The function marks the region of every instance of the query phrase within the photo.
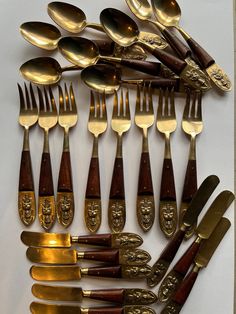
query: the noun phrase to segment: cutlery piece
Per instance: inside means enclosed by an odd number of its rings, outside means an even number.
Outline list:
[[[39,183],[39,195],[38,214],[40,223],[43,228],[47,231],[51,229],[55,221],[56,216],[55,209],[55,204],[53,182],[51,162],[49,147],[49,130],[54,127],[57,123],[58,118],[57,115],[57,111],[54,97],[51,90],[50,86],[48,87],[49,97],[45,87],[44,90],[44,100],[42,92],[38,87],[39,107],[39,115],[38,122],[39,126],[43,129],[44,133],[44,143],[41,164]]]
[[[60,168],[59,173],[57,193],[57,215],[58,221],[62,226],[67,227],[72,223],[74,215],[74,199],[72,174],[70,153],[69,142],[69,132],[70,128],[75,126],[77,122],[78,117],[77,110],[73,88],[71,83],[70,88],[68,94],[66,83],[64,89],[64,95],[62,89],[59,85],[58,87],[59,91],[59,115],[58,120],[59,124],[64,130],[64,135],[63,150],[61,158]]]
[[[232,192],[228,191],[223,191],[218,195],[209,208],[207,212],[201,221],[196,230],[196,239],[184,254],[178,261],[173,268],[167,275],[162,282],[160,287],[158,291],[158,299],[160,302],[164,302],[168,301],[173,294],[181,283],[183,279],[187,273],[202,243],[203,242],[208,239],[217,227],[219,222],[224,214],[235,198]]]
[[[217,87],[224,91],[228,91],[232,89],[232,85],[228,77],[224,71],[216,64],[214,59],[187,33],[179,26],[179,22],[181,15],[181,10],[177,2],[172,0],[151,0],[152,2],[153,10],[156,17],[162,24],[168,27],[175,27],[180,33],[186,41],[191,49],[193,51],[201,65],[201,68],[205,70],[212,81]]]
[[[18,84],[19,95],[20,99],[20,104],[19,123],[24,129],[23,149],[22,150],[20,168],[19,180],[18,193],[18,210],[21,221],[27,226],[31,225],[34,221],[36,216],[36,208],[34,186],[33,174],[32,170],[30,150],[29,141],[29,131],[30,127],[36,123],[38,119],[38,110],[33,90],[32,85],[29,86],[30,92],[30,97],[26,84],[24,84],[25,96],[22,89],[20,85]]]
[[[173,89],[170,91],[166,88],[164,98],[162,89],[160,89],[159,96],[159,102],[157,112],[157,128],[159,132],[164,134],[165,140],[165,149],[162,173],[160,194],[159,213],[159,224],[162,231],[167,238],[172,237],[175,232],[177,227],[178,219],[176,197],[173,166],[172,162],[170,140],[170,136],[176,129],[177,123],[175,114],[174,93]]]
[[[197,188],[197,176],[196,153],[196,136],[201,133],[203,128],[202,113],[201,100],[202,102],[202,96],[201,92],[197,91],[192,93],[192,104],[191,101],[191,92],[188,88],[186,91],[186,103],[185,108],[183,114],[182,124],[182,128],[185,133],[190,136],[190,143],[189,158],[186,170],[183,189],[180,209],[179,220],[181,225],[181,220],[190,203],[193,196],[196,192]],[[185,238],[190,238],[193,234],[197,224],[197,220],[190,229],[186,233]]]
[[[105,93],[103,93],[101,101],[99,94],[96,94],[96,105],[93,92],[91,92],[90,97],[90,111],[88,123],[88,130],[92,133],[94,138],[93,143],[93,149],[90,164],[87,182],[86,192],[85,199],[84,212],[85,222],[87,227],[90,232],[96,232],[99,228],[101,224],[102,214],[101,196],[100,189],[100,178],[99,165],[98,144],[98,140],[99,136],[106,131],[107,127],[107,121],[106,102]]]
[[[40,299],[48,300],[63,301],[73,301],[82,302],[83,298],[87,298],[96,300],[112,302],[118,304],[123,304],[127,305],[131,304],[136,305],[147,305],[151,304],[156,303],[157,299],[156,295],[152,291],[144,289],[134,288],[125,289],[123,288],[118,289],[96,290],[84,290],[79,287],[57,286],[53,286],[38,284],[34,284],[32,287],[32,292],[34,296]]]
[[[30,306],[31,313],[36,314],[46,313],[57,314],[64,314],[66,313],[75,314],[125,314],[138,313],[151,314],[155,314],[155,311],[149,307],[140,305],[136,305],[120,307],[108,307],[88,308],[84,308],[74,305],[63,305],[47,304],[36,302],[32,302]]]
[[[81,251],[57,248],[42,248],[28,247],[26,254],[29,260],[35,263],[58,264],[66,265],[67,264],[77,264],[78,261],[82,259],[98,261],[109,263],[117,265],[144,265],[149,262],[151,258],[149,254],[145,251],[140,249],[126,249],[124,250],[114,249]]]
[[[131,248],[135,248],[141,245],[143,242],[142,238],[138,235],[134,233],[125,233],[109,234],[111,233],[104,234],[88,235],[76,236],[72,236],[67,233],[43,233],[37,232],[23,231],[21,234],[21,239],[24,244],[28,246],[51,247],[59,248],[62,247],[70,247],[74,244],[88,245],[99,246],[110,248],[120,248],[124,249]]]
[[[157,58],[172,71],[184,80],[188,84],[194,88],[206,91],[210,89],[211,87],[205,75],[200,70],[196,69],[196,67],[186,63],[186,62],[168,53],[152,46],[143,41],[140,37],[140,33],[137,24],[127,15],[121,11],[111,8],[106,8],[101,12],[100,16],[100,20],[103,27],[108,36],[118,44],[122,46],[129,46],[135,43],[139,43],[142,44],[143,48],[149,52]]]
[[[118,96],[116,91],[114,97],[112,120],[111,123],[112,130],[117,133],[117,148],[112,177],[109,200],[108,211],[108,220],[109,226],[112,232],[121,232],[124,227],[126,219],[125,189],[124,184],[123,162],[122,151],[122,143],[123,133],[127,132],[131,125],[130,113],[129,104],[129,95],[128,90],[126,91],[125,104],[124,101],[123,91],[121,88],[120,103],[118,110]]]
[[[155,206],[153,188],[150,161],[148,143],[148,128],[152,126],[154,122],[154,118],[152,96],[152,91],[150,85],[148,89],[145,84],[142,89],[143,98],[141,102],[141,93],[139,83],[137,89],[136,105],[135,114],[135,122],[138,127],[141,128],[143,136],[142,152],[140,162],[139,174],[138,185],[138,190],[136,210],[139,225],[145,232],[151,229],[154,222],[155,216]]]
[[[209,239],[202,244],[198,253],[194,260],[194,265],[192,269],[180,285],[178,289],[173,296],[170,302],[168,302],[164,309],[163,309],[161,313],[164,314],[179,313],[187,299],[192,289],[197,277],[199,272],[202,268],[207,266],[212,256],[226,233],[230,227],[231,223],[228,219],[223,217],[211,235]]]
[[[139,266],[128,266],[118,265],[116,266],[100,267],[82,268],[75,266],[32,266],[30,270],[31,277],[36,280],[43,281],[65,281],[80,280],[82,276],[86,275],[90,276],[112,278],[135,279],[143,279],[150,275],[151,271],[151,267],[147,265]]]
[[[192,225],[196,220],[201,211],[215,189],[219,182],[219,178],[215,175],[211,175],[206,178],[199,187],[183,217],[182,224],[179,229],[175,234],[173,238],[167,245],[163,251],[158,259],[152,267],[152,271],[151,275],[147,279],[147,283],[149,287],[153,287],[159,283],[166,273],[180,246],[183,240],[185,233]]]

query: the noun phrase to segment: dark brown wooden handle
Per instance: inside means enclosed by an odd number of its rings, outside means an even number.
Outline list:
[[[89,235],[79,236],[77,241],[78,241],[79,244],[93,245],[96,246],[111,247],[112,245],[112,235],[108,233],[109,234],[105,234]]]
[[[170,263],[171,263],[175,256],[183,240],[185,233],[184,231],[180,230],[178,230],[168,244],[161,254],[159,259],[162,259]]]
[[[118,265],[119,263],[119,250],[117,249],[113,250],[111,250],[87,251],[84,252],[84,256],[83,258],[85,259],[98,261],[110,263]]]
[[[121,158],[116,158],[115,160],[112,178],[110,193],[110,199],[123,199],[125,198],[124,183],[123,164],[123,159]]]
[[[188,163],[185,176],[183,191],[182,196],[182,202],[190,203],[193,197],[197,190],[197,171],[196,160],[189,160]]]
[[[109,40],[99,40],[95,39],[91,41],[95,42],[99,49],[100,56],[101,55],[105,55],[103,56],[111,55],[113,54],[115,43],[113,41]]]
[[[99,164],[99,159],[96,157],[92,157],[91,160],[89,170],[87,185],[86,192],[86,198],[99,198],[100,200],[100,183]]]
[[[191,271],[186,277],[180,285],[176,292],[175,293],[172,298],[173,301],[183,306],[187,299],[197,278],[199,272]]]
[[[191,55],[191,49],[184,44],[170,29],[166,28],[162,31],[162,32],[165,38],[174,51],[178,54],[180,58],[184,59]]]
[[[198,59],[203,69],[205,69],[207,68],[215,62],[213,58],[199,45],[196,41],[191,38],[190,37],[187,41],[191,49],[194,53]]]
[[[22,151],[21,158],[20,170],[19,181],[19,191],[34,191],[34,187],[33,176],[31,160],[30,151]]]
[[[196,255],[198,251],[200,246],[200,242],[196,242],[194,241],[190,247],[188,249],[182,256],[175,265],[173,269],[175,271],[176,271],[184,276],[186,275],[190,267],[193,262]]]
[[[153,75],[155,76],[160,75],[161,67],[161,63],[159,62],[155,62],[130,59],[121,59],[121,65],[122,65],[135,70],[136,71],[142,72],[148,74]]]
[[[171,89],[173,86],[175,91],[178,91],[180,82],[179,79],[169,79],[161,78],[162,77],[152,80],[148,81],[148,80],[145,81],[149,84],[150,82],[151,87],[155,88],[159,88],[163,87],[164,88],[169,87]]]
[[[73,192],[72,177],[71,165],[70,152],[63,152],[61,157],[61,161],[59,173],[58,184],[58,192]]]
[[[114,266],[110,267],[93,267],[88,269],[88,275],[91,276],[105,277],[110,278],[122,278],[122,275],[121,266]]]
[[[176,201],[175,183],[174,180],[174,173],[173,169],[172,160],[171,159],[167,159],[165,158],[163,162],[162,175],[161,183],[160,200],[161,201],[167,200],[171,200]]]
[[[102,308],[89,308],[87,313],[90,314],[122,314],[123,312],[123,308],[115,308],[117,307],[111,308],[104,308],[100,307]]]
[[[51,164],[50,153],[44,153],[42,154],[41,165],[40,173],[39,186],[39,196],[53,196],[54,194],[53,184],[52,171]]]
[[[116,303],[121,304],[123,304],[124,300],[124,289],[110,289],[108,290],[94,290],[90,291],[90,298],[98,300],[107,301]]]
[[[155,50],[151,50],[150,53],[151,53],[159,60],[171,70],[178,75],[182,72],[186,65],[187,65],[186,62],[162,50],[156,49]]]
[[[151,170],[149,154],[148,152],[144,152],[141,154],[140,167],[139,173],[138,188],[138,195],[153,195],[153,186],[152,181]]]

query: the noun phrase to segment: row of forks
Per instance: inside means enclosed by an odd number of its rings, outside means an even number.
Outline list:
[[[71,224],[74,214],[74,201],[69,146],[69,128],[74,126],[77,121],[77,113],[75,99],[72,86],[70,86],[69,94],[65,85],[65,96],[59,85],[59,125],[64,128],[64,143],[59,175],[56,208],[54,198],[48,136],[49,131],[57,122],[57,114],[54,97],[50,88],[48,94],[44,88],[44,99],[41,91],[38,87],[39,103],[39,117],[37,113],[37,108],[32,86],[30,85],[31,102],[30,102],[28,90],[25,85],[25,100],[21,87],[19,87],[21,107],[19,122],[25,128],[25,132],[20,175],[19,194],[19,211],[21,219],[25,225],[29,225],[35,220],[35,202],[32,172],[30,163],[29,142],[29,127],[37,122],[44,130],[44,147],[41,165],[39,191],[39,204],[38,211],[40,223],[45,230],[49,230],[54,223],[56,215],[60,224],[66,227]],[[161,183],[159,210],[159,221],[161,229],[167,237],[171,237],[176,230],[178,219],[175,190],[174,175],[171,156],[170,134],[175,131],[177,125],[175,111],[173,90],[160,90],[157,114],[157,128],[165,137],[165,150]],[[135,123],[143,132],[143,142],[138,183],[137,204],[137,216],[140,227],[145,231],[151,230],[155,217],[155,206],[151,170],[148,143],[148,130],[154,123],[154,118],[152,94],[152,87],[137,85],[137,91],[135,117]],[[95,94],[91,91],[88,129],[93,135],[94,139],[86,190],[84,212],[86,226],[90,232],[96,232],[100,227],[102,214],[98,150],[98,137],[107,130],[106,95]],[[117,149],[110,190],[108,210],[108,218],[109,226],[112,232],[119,232],[123,230],[126,219],[126,210],[122,150],[122,135],[129,130],[131,123],[128,90],[124,98],[123,90],[121,90],[120,102],[115,92],[111,125],[117,136]],[[192,104],[190,100],[191,92],[187,90],[186,104],[183,116],[182,126],[185,133],[190,135],[191,140],[188,166],[186,172],[180,212],[180,220],[197,188],[196,158],[195,137],[202,131],[201,98],[200,92],[194,92]]]

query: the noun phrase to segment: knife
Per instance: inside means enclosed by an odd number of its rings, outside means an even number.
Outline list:
[[[203,243],[202,244],[200,249],[194,260],[194,265],[190,273],[186,277],[177,290],[171,300],[162,311],[161,314],[176,314],[180,312],[189,295],[198,275],[199,272],[202,268],[207,266],[211,258],[230,226],[230,221],[226,218],[223,217],[208,240]]]
[[[216,198],[213,202],[199,225],[196,230],[197,238],[188,249],[175,265],[169,273],[162,282],[158,292],[158,301],[163,302],[168,301],[173,294],[175,292],[187,273],[190,267],[193,262],[203,240],[208,239],[217,226],[222,217],[227,209],[231,204],[235,198],[233,193],[229,191],[222,191]]]
[[[105,301],[111,302],[119,304],[148,305],[154,303],[156,303],[157,299],[156,295],[152,291],[144,289],[135,288],[123,289],[125,288],[117,289],[95,290],[84,290],[80,287],[58,286],[53,286],[38,284],[34,284],[32,287],[32,294],[36,297],[40,299],[58,301],[73,301],[82,302],[83,298],[87,298],[96,300]]]
[[[77,264],[77,261],[81,259],[91,260],[98,261],[115,264],[116,265],[143,265],[149,262],[151,258],[148,252],[140,249],[123,249],[125,250],[114,249],[98,250],[80,251],[57,248],[44,248],[28,247],[26,254],[28,258],[31,262],[37,263],[56,264]]]
[[[192,225],[196,221],[198,216],[202,210],[207,201],[215,189],[219,182],[219,178],[215,175],[211,175],[206,178],[200,186],[193,198],[190,204],[183,217],[181,225],[178,231],[177,231],[172,239],[165,248],[158,259],[152,267],[152,271],[150,275],[147,279],[147,283],[149,287],[153,287],[159,283],[164,276],[167,271],[169,266],[174,258],[183,240],[185,233]]]
[[[32,302],[30,306],[31,313],[36,314],[48,313],[53,314],[66,314],[64,313],[71,314],[127,314],[136,313],[151,314],[155,314],[155,311],[151,308],[146,306],[136,305],[120,307],[110,307],[88,308],[82,308],[78,306],[68,305],[63,305],[45,304],[36,302]]]
[[[76,236],[72,236],[67,233],[43,233],[37,232],[23,231],[21,234],[21,239],[24,244],[28,246],[53,247],[71,247],[72,244],[80,244],[87,245],[100,246],[110,248],[134,248],[140,246],[143,242],[142,238],[138,235],[134,233],[125,233],[109,234],[111,233],[103,234],[88,235]]]
[[[117,266],[101,267],[81,268],[77,266],[32,266],[30,270],[30,274],[33,279],[40,281],[61,281],[80,280],[82,276],[86,275],[91,276],[103,277],[110,278],[137,279],[143,279],[150,275],[151,271],[151,267],[147,265],[139,266],[123,266],[119,265]]]

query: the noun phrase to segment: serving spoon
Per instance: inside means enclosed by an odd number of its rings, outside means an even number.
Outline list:
[[[140,37],[140,33],[137,24],[127,15],[121,11],[113,8],[107,8],[102,11],[100,15],[100,20],[103,27],[108,36],[114,41],[122,46],[129,46],[135,43],[139,43],[147,50],[157,58],[171,70],[180,77],[193,88],[198,89],[205,91],[211,88],[206,76],[202,74],[200,70],[195,67],[176,57],[162,50],[155,48],[143,41]]]
[[[162,24],[168,27],[172,26],[176,28],[180,33],[186,41],[191,49],[197,57],[199,62],[201,65],[202,69],[204,69],[217,87],[224,91],[228,91],[232,89],[232,85],[228,77],[224,71],[216,64],[214,59],[195,41],[192,37],[179,26],[179,22],[181,15],[181,10],[178,4],[175,0],[151,0],[153,8],[153,11],[156,17],[160,22]]]
[[[66,59],[70,61],[70,62],[83,68],[96,63],[99,61],[103,61],[108,62],[117,63],[122,65],[133,69],[139,71],[152,75],[158,75],[160,71],[161,64],[156,62],[138,60],[118,58],[117,57],[103,56],[99,54],[99,50],[95,43],[90,40],[86,38],[80,37],[65,37],[59,40],[58,46],[59,50]]]

